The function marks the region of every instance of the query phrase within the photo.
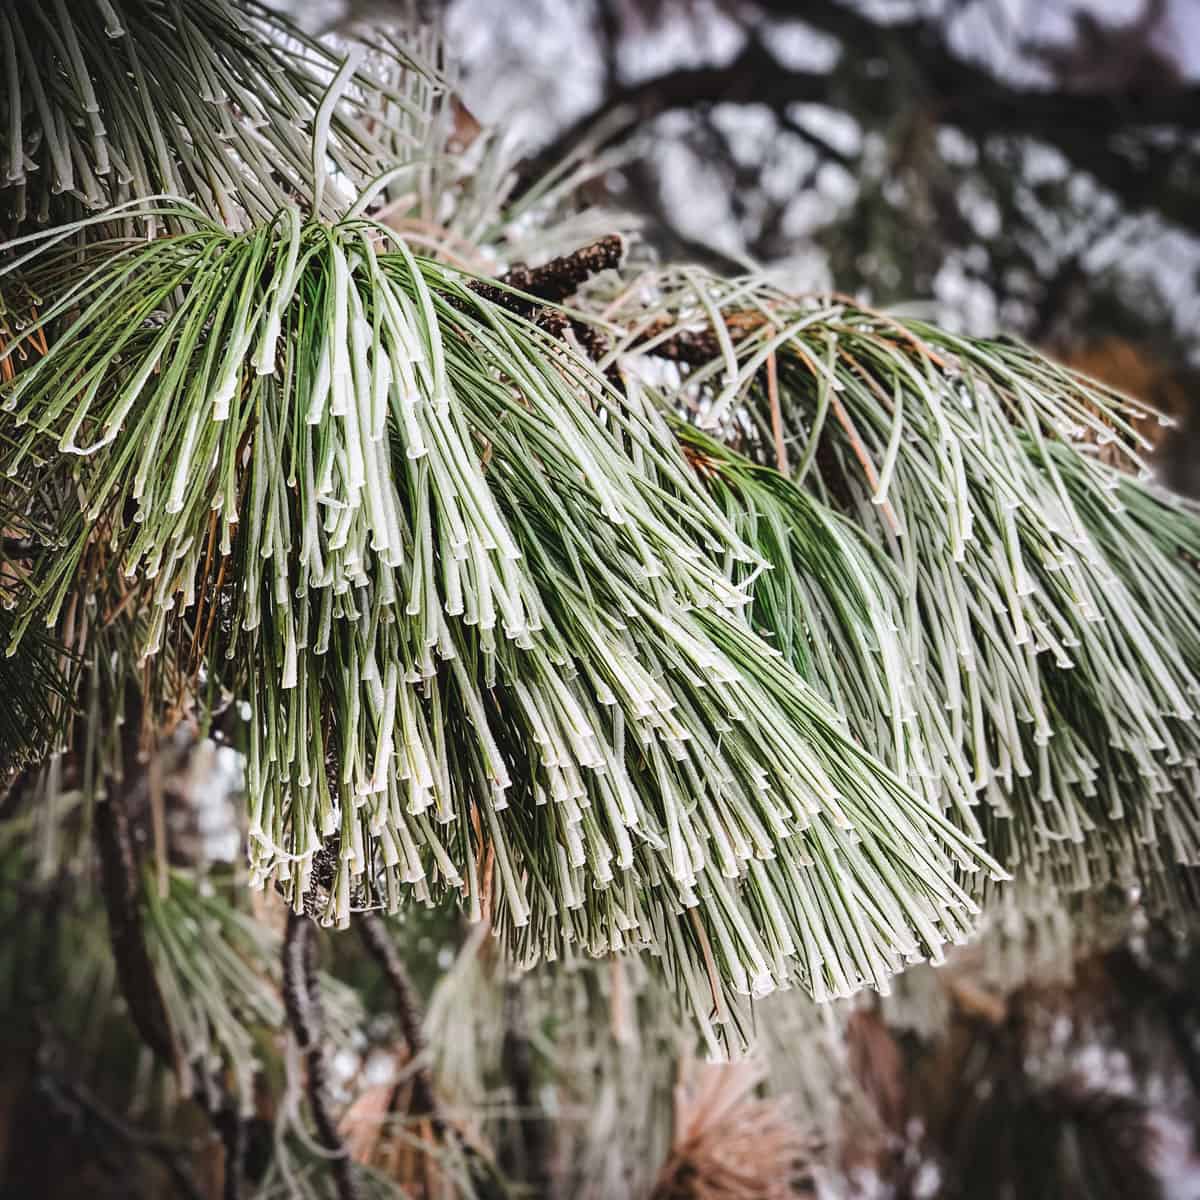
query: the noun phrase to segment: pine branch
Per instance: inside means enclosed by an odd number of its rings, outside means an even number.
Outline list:
[[[472,290],[509,311],[536,322],[538,326],[555,339],[565,341],[571,336],[592,361],[598,361],[608,352],[609,346],[606,338],[594,325],[571,317],[551,306],[559,304],[573,296],[585,282],[605,270],[619,269],[626,247],[620,235],[610,234],[568,254],[555,258],[536,268],[517,265],[500,277],[498,286],[483,282],[472,284]],[[535,296],[542,304],[533,303],[527,296]],[[614,381],[616,373],[609,371],[610,382]],[[517,295],[509,288],[525,295]]]
[[[364,945],[383,973],[393,994],[396,1015],[407,1046],[412,1067],[412,1107],[415,1115],[429,1117],[436,1138],[443,1140],[449,1132],[434,1086],[429,1066],[419,1002],[416,992],[382,918],[375,912],[363,912],[356,918],[356,926]]]
[[[20,224],[114,206],[134,198],[167,195],[193,196],[215,217],[235,227],[300,198],[321,204],[319,180],[326,170],[339,173],[358,188],[374,177],[394,135],[412,136],[383,101],[386,73],[403,69],[435,81],[435,73],[406,54],[396,41],[374,42],[372,69],[345,67],[341,53],[302,32],[286,15],[251,0],[191,0],[187,5],[125,4],[119,17],[109,3],[7,3],[0,15],[0,48],[7,49],[8,83],[0,97],[0,201]],[[370,97],[366,110],[329,92],[329,76],[345,68],[347,85]],[[334,216],[332,189],[324,189],[324,211]]]
[[[708,321],[707,327],[697,328],[682,327],[670,317],[662,317],[652,322],[631,341],[630,349],[639,350],[650,355],[692,367],[708,366],[722,357],[722,342]],[[753,309],[722,312],[721,317],[729,337],[734,345],[769,325],[767,315]]]
[[[282,882],[294,909],[310,891],[322,846],[341,839],[321,920],[348,925],[352,895],[456,902],[476,890],[479,842],[495,855],[495,924],[523,962],[564,955],[572,941],[599,951],[658,945],[706,1022],[712,983],[736,996],[797,984],[848,992],[961,935],[975,907],[955,873],[991,860],[934,807],[897,783],[743,620],[748,578],[761,559],[694,475],[650,403],[618,393],[580,358],[562,355],[552,333],[474,290],[479,285],[356,219],[328,226],[287,210],[241,234],[176,213],[188,236],[94,247],[88,295],[55,292],[79,265],[52,248],[27,277],[42,280],[42,323],[78,312],[65,333],[9,386],[15,415],[30,431],[0,465],[16,475],[65,458],[85,499],[63,551],[35,567],[21,621],[55,620],[83,564],[100,559],[94,585],[119,609],[137,579],[147,627],[128,657],[164,661],[163,679],[197,679],[203,665],[251,706],[244,736],[254,879]],[[890,896],[865,939],[847,903],[821,905],[845,957],[825,954],[799,930],[809,891]],[[556,295],[618,260],[619,240],[609,238],[521,279]],[[713,945],[725,947],[716,969],[665,914],[697,906]],[[117,322],[106,295],[114,288],[145,318],[112,359]],[[219,579],[224,619],[198,656],[192,610],[210,605]],[[78,396],[60,384],[67,363],[97,384]],[[170,665],[181,636],[188,641],[187,664]],[[510,804],[506,793],[554,802]]]
[[[609,346],[604,334],[592,324],[577,319],[551,306],[559,304],[573,296],[585,282],[604,271],[619,269],[625,250],[624,238],[612,233],[568,254],[555,258],[536,268],[517,265],[500,277],[497,284],[479,281],[471,285],[474,292],[520,317],[535,320],[538,326],[556,339],[566,341],[569,334],[592,361],[598,361],[608,353]],[[616,382],[615,370],[608,373],[610,382]],[[540,304],[528,297],[536,297]]]
[[[620,235],[610,234],[568,254],[557,257],[538,267],[530,268],[522,264],[515,265],[498,280],[500,286],[479,282],[472,285],[473,290],[490,301],[526,317],[531,316],[538,307],[525,297],[531,296],[547,304],[559,304],[575,294],[584,283],[605,270],[614,270],[620,267],[625,251],[624,239]],[[526,294],[517,297],[509,289]]]
[[[118,979],[132,1019],[141,1037],[163,1063],[175,1069],[177,1054],[169,1019],[146,944],[140,900],[141,892],[140,876],[130,823],[127,779],[125,785],[114,787],[110,795],[95,805],[94,834],[100,861],[102,889]],[[140,779],[140,771],[132,775]]]
[[[289,1023],[306,1066],[308,1102],[319,1139],[330,1155],[331,1171],[339,1200],[358,1200],[360,1193],[352,1162],[331,1110],[328,1095],[328,1069],[321,1041],[322,1013],[313,924],[307,917],[289,910],[283,947],[283,995]]]
[[[909,685],[910,664],[939,664],[926,684],[881,708],[865,697],[852,703],[831,657],[814,680],[872,745],[898,712],[910,711],[897,770],[918,769],[931,802],[946,806],[1004,865],[1067,890],[1129,873],[1148,883],[1200,853],[1200,818],[1187,764],[1196,744],[1193,710],[1200,664],[1200,628],[1192,606],[1165,597],[1196,594],[1200,581],[1187,565],[1200,538],[1196,515],[1142,488],[1131,473],[1142,465],[1138,435],[1129,422],[1141,408],[1007,340],[977,342],[859,308],[841,296],[824,308],[801,305],[766,288],[751,299],[740,289],[727,308],[684,288],[670,302],[678,321],[660,318],[638,342],[645,354],[685,357],[697,341],[699,351],[677,394],[663,397],[668,412],[703,412],[730,441],[749,417],[747,448],[762,463],[774,462],[781,443],[804,448],[796,474],[892,559],[903,585],[878,577],[870,589],[893,609],[871,641],[886,647],[895,628],[918,650],[897,647],[880,677],[878,696]],[[798,520],[774,512],[796,504],[772,485],[747,504],[743,533],[777,569],[756,586],[754,612],[781,647],[799,646],[793,634],[811,586],[791,572],[802,550],[780,547],[777,533]],[[693,456],[707,477],[730,474],[723,447],[699,445]],[[956,651],[948,654],[933,614],[957,613]],[[809,648],[822,657],[845,616],[817,621],[823,636]],[[1089,447],[1108,443],[1124,472],[1098,460]],[[1103,630],[1119,628],[1130,641],[1117,658]],[[774,390],[749,366],[777,360]],[[726,345],[741,374],[736,388],[725,383]],[[949,720],[928,703],[950,686]],[[797,332],[775,347],[775,331],[791,322]],[[1130,836],[1133,811],[1143,831]],[[826,577],[824,562],[808,578]]]
[[[396,1005],[396,1015],[409,1052],[409,1067],[412,1083],[411,1114],[428,1118],[435,1140],[454,1147],[463,1157],[482,1200],[507,1196],[507,1191],[494,1166],[470,1144],[446,1118],[433,1079],[419,998],[384,920],[377,912],[367,911],[358,915],[355,922],[363,944],[382,972],[392,992]]]

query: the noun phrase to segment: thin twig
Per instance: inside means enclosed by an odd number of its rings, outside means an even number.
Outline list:
[[[385,923],[376,912],[364,912],[358,916],[357,926],[362,940],[388,981],[396,1001],[398,1021],[409,1050],[410,1060],[411,1114],[428,1119],[419,1123],[418,1129],[426,1128],[434,1141],[453,1146],[461,1153],[471,1175],[480,1200],[504,1196],[507,1192],[493,1165],[445,1118],[430,1072],[419,999]],[[489,862],[485,872],[490,887],[491,865],[491,849],[489,845]],[[488,926],[486,918],[479,928],[482,933]]]
[[[323,1048],[320,1043],[321,1015],[319,983],[311,921],[305,916],[289,911],[283,948],[283,996],[289,1024],[306,1066],[308,1102],[319,1139],[330,1155],[331,1169],[338,1200],[358,1200],[360,1193],[349,1154],[330,1109],[328,1097],[328,1069]]]
[[[416,1115],[429,1117],[435,1136],[440,1140],[444,1138],[447,1128],[434,1088],[427,1060],[427,1050],[423,1032],[420,1005],[415,989],[383,921],[376,912],[361,913],[357,922],[358,931],[365,946],[383,973],[391,988],[396,1006],[396,1015],[409,1051],[412,1070],[412,1107]]]
[[[535,302],[560,303],[576,293],[584,282],[603,271],[619,267],[624,253],[624,242],[620,235],[610,234],[568,254],[557,257],[533,269],[518,263],[497,280],[501,287],[482,281],[473,284],[472,289],[485,298],[507,309],[528,317],[540,306]],[[514,295],[512,289],[525,295]]]
[[[788,462],[785,444],[778,381],[776,354],[773,350],[767,357],[766,366],[766,376],[772,428],[778,470],[785,475],[789,474]]]

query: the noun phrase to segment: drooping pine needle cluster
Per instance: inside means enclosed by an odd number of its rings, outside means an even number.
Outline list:
[[[1199,856],[1196,794],[1200,608],[1197,516],[1090,453],[1093,442],[1134,442],[1118,399],[1009,342],[973,340],[870,313],[836,297],[805,305],[751,279],[728,284],[693,272],[584,292],[568,310],[502,282],[478,280],[393,227],[396,181],[414,168],[408,95],[357,49],[343,61],[255,7],[248,22],[224,0],[124,6],[114,3],[0,13],[0,40],[12,63],[2,122],[17,236],[4,246],[0,404],[7,543],[0,573],[8,647],[22,655],[50,635],[85,672],[86,727],[137,724],[144,747],[184,720],[232,739],[245,756],[247,841],[253,878],[330,924],[347,925],[355,908],[450,904],[496,928],[519,963],[647,950],[715,1045],[713,1026],[742,1025],[741,998],[799,984],[820,998],[852,994],[969,935],[988,881],[1023,872],[1064,890],[1110,880],[1145,880]],[[101,793],[108,763],[89,767],[87,794]]]
[[[0,45],[5,83],[0,92],[0,178],[7,215],[17,224],[67,220],[140,197],[167,195],[192,197],[210,215],[233,227],[270,216],[288,201],[311,193],[315,159],[355,189],[387,167],[391,144],[406,130],[413,105],[403,90],[388,86],[387,72],[362,69],[360,52],[347,60],[320,41],[307,36],[272,9],[255,2],[128,0],[13,0],[0,10]],[[423,76],[399,46],[389,38],[373,48],[381,61]],[[339,211],[338,190],[330,187],[311,198],[329,216]],[[343,101],[327,104],[329,83],[341,73]]]
[[[217,680],[252,709],[244,740],[252,865],[303,908],[321,846],[337,848],[323,917],[347,924],[352,906],[459,895],[478,916],[484,858],[495,860],[493,918],[523,960],[650,946],[662,952],[703,1014],[714,975],[742,994],[802,981],[820,994],[847,994],[966,933],[973,904],[954,877],[987,857],[848,738],[836,714],[742,618],[749,591],[723,571],[730,557],[756,569],[757,559],[707,496],[666,424],[537,328],[366,221],[310,224],[288,209],[277,220],[237,235],[195,217],[195,229],[145,242],[88,248],[97,265],[42,312],[31,330],[56,329],[51,350],[15,378],[4,399],[19,435],[4,464],[9,475],[67,472],[80,503],[67,539],[29,574],[21,620],[56,624],[87,551],[99,544],[108,573],[94,588],[133,583],[148,619],[136,662],[179,653],[172,681],[191,671],[197,699]],[[27,268],[38,293],[53,296],[64,258],[51,252]],[[146,319],[113,329],[111,298],[117,292]]]
[[[1175,862],[1195,863],[1200,850],[1196,768],[1200,677],[1196,516],[1190,507],[1144,485],[1139,439],[1127,420],[1138,407],[1004,339],[985,343],[862,310],[849,302],[805,306],[761,288],[732,287],[695,299],[693,275],[671,300],[680,324],[663,323],[647,352],[671,354],[673,341],[722,308],[731,326],[724,351],[712,331],[692,332],[687,353],[709,352],[664,401],[782,470],[757,469],[712,459],[734,505],[766,535],[748,539],[787,571],[805,556],[779,547],[783,527],[795,536],[815,506],[828,528],[848,522],[877,554],[854,553],[858,571],[836,596],[854,604],[849,617],[805,621],[812,643],[826,643],[831,625],[855,636],[850,646],[816,672],[855,734],[882,753],[902,779],[984,841],[1005,866],[1071,891],[1115,880],[1148,882]],[[769,586],[757,590],[754,622],[801,664],[823,651],[796,642],[796,615],[786,602],[814,588],[790,582],[783,599]],[[858,664],[865,701],[840,678],[848,661]],[[1127,469],[1105,462],[1094,450],[1115,443]],[[830,555],[847,533],[807,538]],[[767,356],[777,359],[770,388],[760,369]]]

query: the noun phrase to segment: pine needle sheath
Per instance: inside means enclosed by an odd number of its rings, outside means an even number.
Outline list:
[[[152,241],[92,243],[83,283],[52,246],[22,268],[46,301],[30,332],[52,330],[50,351],[16,376],[3,395],[18,435],[3,467],[31,481],[68,475],[82,502],[71,539],[34,576],[18,621],[56,624],[83,557],[100,537],[106,567],[96,587],[138,586],[151,617],[137,654],[146,663],[186,641],[176,632],[203,601],[229,613],[205,649],[205,666],[251,706],[245,739],[252,867],[302,909],[317,849],[334,836],[341,847],[323,918],[345,925],[353,904],[456,897],[479,912],[478,862],[486,843],[496,853],[496,923],[521,960],[643,947],[660,951],[700,1010],[712,985],[733,998],[800,981],[820,994],[845,994],[964,934],[975,906],[954,877],[990,860],[848,737],[842,720],[744,620],[749,582],[727,578],[726,561],[758,562],[688,467],[670,430],[637,396],[623,401],[597,372],[543,332],[369,222],[305,223],[294,208],[237,235],[180,208],[158,207],[181,232]],[[213,596],[218,556],[208,552],[214,520],[225,594]],[[142,323],[112,311],[115,290]]]

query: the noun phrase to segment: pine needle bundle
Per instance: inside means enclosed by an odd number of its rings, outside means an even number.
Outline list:
[[[0,710],[0,781],[5,781],[14,770],[29,763],[39,762],[55,747],[69,703],[72,664],[64,661],[61,651],[52,639],[43,636],[26,639],[15,655],[0,657],[0,692],[6,699]],[[6,641],[13,623],[11,614],[0,610],[0,638]]]
[[[172,873],[164,896],[150,877],[144,883],[144,900],[147,923],[147,945],[176,1046],[182,1093],[204,1096],[226,1080],[241,1112],[248,1117],[254,1112],[254,1076],[274,1054],[265,1038],[277,1036],[285,1025],[283,1005],[278,992],[279,938],[268,925],[231,905],[228,896],[216,894],[210,881],[203,888],[181,871]],[[204,946],[204,954],[196,954],[196,946]]]
[[[0,658],[0,692],[6,699],[0,710],[0,785],[5,784],[17,768],[42,762],[49,753],[57,748],[72,708],[71,700],[77,664],[64,645],[39,631],[23,642],[18,653]],[[25,498],[8,490],[0,499],[0,601],[10,594],[25,576],[33,546],[44,542],[53,530],[30,513]],[[0,603],[0,644],[9,645],[16,620],[8,605]]]
[[[32,485],[67,475],[80,503],[59,548],[26,583],[18,631],[35,617],[55,627],[84,557],[96,558],[95,589],[135,587],[147,627],[130,668],[165,658],[201,709],[218,684],[250,707],[245,737],[251,859],[257,881],[279,884],[299,911],[319,883],[323,919],[347,924],[353,905],[453,898],[480,916],[484,859],[494,857],[493,921],[522,961],[644,947],[660,953],[698,1014],[798,981],[821,995],[849,993],[966,934],[974,907],[955,875],[990,863],[956,827],[920,801],[845,733],[836,713],[743,620],[748,589],[727,577],[727,559],[756,561],[692,473],[668,427],[544,331],[354,212],[337,225],[305,221],[291,208],[239,235],[180,205],[154,207],[181,231],[149,242],[91,242],[82,280],[74,256],[36,239],[16,264],[45,301],[25,340],[46,333],[50,349],[11,380],[2,399],[19,433],[3,469]],[[312,874],[322,846],[332,850],[328,879]]]
[[[1008,340],[977,341],[856,308],[848,302],[804,306],[756,285],[723,285],[691,275],[667,300],[675,315],[632,343],[632,352],[683,359],[694,367],[665,402],[773,464],[787,454],[793,478],[857,524],[892,559],[902,639],[917,710],[910,728],[923,731],[913,750],[893,761],[904,780],[954,814],[971,832],[983,827],[989,849],[1004,863],[1073,890],[1114,878],[1148,878],[1171,863],[1198,859],[1195,773],[1200,660],[1195,651],[1197,514],[1148,490],[1130,417],[1143,411]],[[896,728],[896,700],[881,697],[875,719],[856,731],[876,739],[871,726]],[[1091,452],[1098,445],[1120,450],[1125,472]],[[770,387],[761,378],[768,358],[774,367]]]
[[[752,624],[815,688],[824,693],[852,736],[875,749],[895,771],[922,787],[926,800],[939,807],[947,797],[961,802],[955,817],[974,838],[982,836],[971,809],[960,801],[970,794],[969,775],[956,752],[947,721],[937,711],[922,708],[919,679],[905,652],[902,580],[894,566],[859,526],[771,467],[755,463],[692,425],[678,420],[674,426],[683,447],[743,538],[762,555],[768,567],[755,581],[749,615]],[[928,764],[961,772],[942,787]]]
[[[0,193],[15,222],[59,220],[160,193],[194,197],[205,211],[233,226],[269,216],[290,199],[308,195],[315,159],[355,190],[393,161],[394,142],[405,135],[413,106],[384,82],[401,64],[409,76],[424,71],[391,39],[372,46],[377,63],[365,69],[361,50],[345,62],[332,48],[301,33],[285,16],[260,4],[213,0],[19,0],[0,11],[0,51],[6,82],[0,93]],[[333,188],[314,202],[334,213],[343,202]]]

